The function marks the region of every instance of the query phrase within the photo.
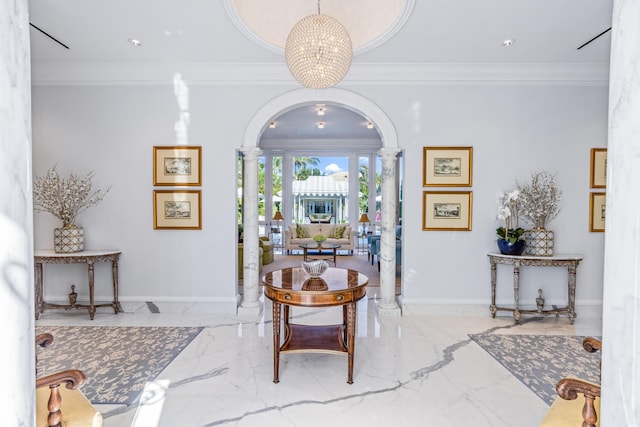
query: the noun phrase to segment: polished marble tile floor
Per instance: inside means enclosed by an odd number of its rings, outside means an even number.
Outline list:
[[[271,305],[267,300],[262,318],[252,321],[224,315],[161,313],[152,313],[146,309],[115,315],[100,310],[92,322],[85,312],[45,311],[36,325],[148,326],[205,326],[204,330],[148,387],[143,403],[134,407],[96,405],[105,417],[105,427],[206,426],[334,426],[421,426],[444,427],[489,426],[494,427],[537,426],[548,408],[546,404],[469,338],[468,334],[484,333],[555,335],[601,335],[601,319],[578,315],[574,326],[564,317],[528,319],[520,325],[514,325],[511,316],[492,318],[487,315],[415,315],[396,317],[380,317],[376,315],[377,293],[373,287],[358,306],[354,378],[353,385],[347,384],[347,360],[346,356],[312,353],[282,354],[279,384],[272,383],[273,374]],[[340,323],[342,314],[339,309],[300,309],[292,308],[292,321],[311,324]]]

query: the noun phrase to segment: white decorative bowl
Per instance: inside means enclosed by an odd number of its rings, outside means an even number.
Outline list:
[[[325,272],[328,267],[328,263],[323,260],[317,260],[313,261],[302,261],[302,267],[306,274],[312,277],[319,277]]]

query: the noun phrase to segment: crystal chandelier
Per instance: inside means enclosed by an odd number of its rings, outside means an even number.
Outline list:
[[[333,86],[343,79],[350,67],[352,56],[352,45],[350,37],[345,27],[336,19],[320,13],[320,1],[318,0],[318,14],[308,16],[302,19],[293,27],[288,36],[285,47],[285,56],[288,67],[295,79],[305,87],[317,89],[324,89]]]

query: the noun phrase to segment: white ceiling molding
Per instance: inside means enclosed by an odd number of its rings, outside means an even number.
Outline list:
[[[299,86],[292,78],[284,62],[280,64],[264,63],[259,64],[169,63],[42,63],[32,64],[32,82],[33,86],[80,85],[172,85],[174,76],[178,71],[184,80],[193,85],[230,85],[239,84]],[[543,64],[360,64],[353,64],[347,76],[338,86],[361,85],[432,85],[437,84],[460,85],[502,85],[506,84],[547,85],[606,86],[609,82],[609,66],[604,64],[549,65]]]
[[[361,0],[361,5],[353,1],[338,0],[331,3],[326,2],[321,5],[322,12],[339,20],[348,30],[352,39],[355,43],[353,49],[354,57],[380,46],[400,31],[410,17],[415,5],[415,0],[396,0],[392,3],[388,0]],[[284,56],[284,42],[281,34],[268,36],[258,34],[240,15],[236,7],[237,0],[224,0],[224,8],[230,20],[242,34],[257,45],[265,49],[278,54]],[[276,28],[286,35],[298,20],[315,12],[315,1],[309,12],[295,16],[293,10],[302,6],[300,0],[290,0],[290,3],[282,2],[277,5],[261,0],[256,0],[255,5],[249,4],[244,0],[242,0],[244,6],[248,9],[256,9],[260,6],[264,7],[264,14],[273,10],[275,15],[283,15],[281,24],[284,28]],[[377,20],[389,18],[385,15],[376,20],[373,11],[383,11],[380,13],[386,14],[383,5],[396,11],[396,17],[389,25],[385,22],[380,24],[381,28],[377,29],[375,37],[360,38],[359,34],[362,30],[350,25],[347,19],[354,17],[354,9],[367,10],[366,16],[359,20],[369,32],[376,24]],[[264,20],[271,23],[275,21],[274,16],[268,15]],[[340,13],[332,13],[331,9],[337,7],[341,9]],[[394,6],[395,2],[401,6]]]

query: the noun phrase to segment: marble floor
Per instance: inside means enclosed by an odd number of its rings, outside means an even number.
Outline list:
[[[537,426],[548,408],[546,404],[469,338],[468,334],[488,332],[503,334],[601,335],[601,318],[579,316],[573,326],[565,317],[529,320],[516,326],[509,316],[493,319],[488,315],[451,315],[383,317],[376,316],[377,288],[372,288],[358,306],[354,378],[353,385],[347,384],[347,358],[340,355],[302,353],[281,355],[280,383],[272,383],[273,375],[271,305],[266,301],[263,317],[257,321],[242,321],[234,316],[199,314],[153,313],[145,308],[132,313],[111,314],[99,311],[92,322],[85,312],[45,311],[36,325],[175,326],[205,326],[204,330],[148,387],[148,400],[135,407],[96,405],[104,416],[106,427],[205,426],[366,426],[370,427],[394,425],[405,426],[459,427],[472,426],[511,427]],[[339,309],[294,309],[291,315],[301,324],[339,323],[341,316]]]

